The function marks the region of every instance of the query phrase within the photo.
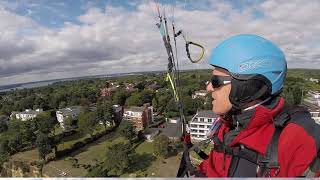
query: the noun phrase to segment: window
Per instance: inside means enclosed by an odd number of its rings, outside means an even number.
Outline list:
[[[191,132],[197,132],[199,131],[195,129],[191,129]]]
[[[199,135],[200,138],[204,138],[206,136],[202,135]]]
[[[205,126],[203,125],[199,125],[199,128],[205,128]]]
[[[191,124],[191,127],[194,127],[196,128],[199,127],[195,124]]]
[[[200,118],[200,122],[204,122],[204,118]]]
[[[204,130],[199,130],[199,133],[204,133]]]
[[[209,130],[210,126],[210,125],[208,125],[207,127]]]
[[[213,119],[208,119],[208,123],[209,121],[211,124],[212,120]]]

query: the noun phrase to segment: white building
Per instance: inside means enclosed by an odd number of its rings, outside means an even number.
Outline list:
[[[200,91],[195,91],[193,95],[192,93],[192,99],[201,98],[205,98],[207,94],[207,91],[205,90],[198,90]]]
[[[25,111],[21,112],[15,112],[11,115],[15,115],[16,119],[23,121],[24,121],[35,118],[39,113],[43,112],[43,109],[36,109],[35,111],[30,109],[26,109]]]
[[[199,141],[203,140],[207,138],[207,133],[210,127],[217,117],[217,115],[210,110],[206,110],[208,111],[199,111],[192,119],[190,123],[190,129],[191,139],[194,140]]]
[[[60,124],[61,128],[65,130],[66,128],[64,124],[64,122],[67,118],[71,118],[73,119],[77,118],[77,117],[80,112],[81,107],[79,106],[72,106],[70,107],[59,109],[60,110],[56,111],[56,115],[57,119]]]
[[[316,91],[309,91],[308,93],[308,97],[305,99],[303,100],[305,101],[312,104],[317,105],[319,108],[320,106],[320,93]]]
[[[320,124],[320,108],[317,110],[310,111],[311,116],[315,121],[316,123]]]
[[[318,79],[310,78],[309,81],[319,83],[319,80]]]

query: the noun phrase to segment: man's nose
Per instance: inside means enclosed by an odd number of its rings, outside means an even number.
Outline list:
[[[214,90],[213,86],[212,86],[211,82],[208,82],[207,85],[206,89],[208,93],[209,92],[213,92]]]

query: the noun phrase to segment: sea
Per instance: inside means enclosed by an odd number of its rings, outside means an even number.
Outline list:
[[[26,89],[38,87],[42,87],[50,85],[57,82],[70,81],[78,80],[83,79],[95,79],[100,78],[117,77],[131,75],[139,75],[144,73],[139,72],[136,73],[120,73],[116,74],[100,75],[91,76],[77,77],[71,78],[57,79],[41,81],[32,82],[13,84],[0,86],[0,92],[4,92],[17,90],[22,89]]]

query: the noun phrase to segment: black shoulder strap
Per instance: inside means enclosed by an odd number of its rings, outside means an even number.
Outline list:
[[[280,166],[278,162],[278,143],[279,137],[282,131],[282,128],[278,127],[274,129],[276,130],[275,131],[269,144],[265,156],[260,156],[260,160],[258,162],[258,167],[259,169],[257,171],[258,177],[271,177],[270,170],[272,169],[276,169],[276,174],[273,176],[276,176],[280,169]]]
[[[278,171],[280,168],[278,161],[278,140],[282,130],[287,124],[289,121],[298,125],[304,128],[309,135],[313,137],[316,143],[316,147],[318,152],[318,154],[304,173],[303,176],[306,177],[314,177],[317,172],[320,171],[320,125],[315,122],[306,108],[299,106],[289,106],[284,108],[280,114],[276,116],[274,120],[275,132],[269,145],[266,156],[269,160],[268,164],[264,167],[267,169],[273,168],[277,168],[277,164],[278,166]],[[265,171],[261,173],[263,177],[264,176],[270,176],[267,171],[263,170]]]

